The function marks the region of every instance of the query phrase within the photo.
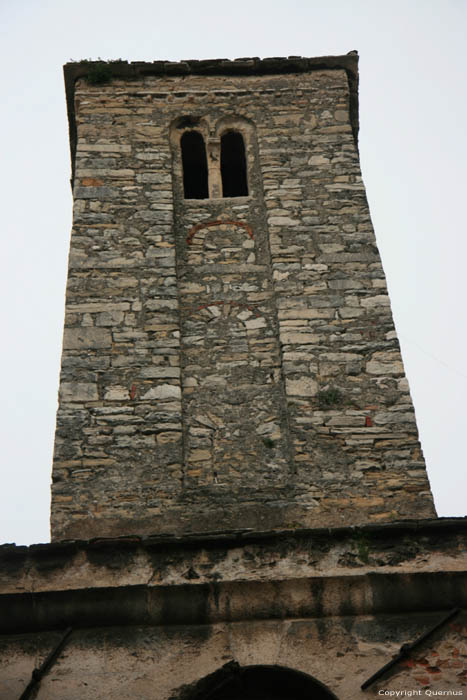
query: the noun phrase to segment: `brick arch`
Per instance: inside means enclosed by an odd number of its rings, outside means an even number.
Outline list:
[[[200,132],[206,141],[209,137],[210,130],[209,128],[209,124],[205,117],[201,117],[197,115],[189,114],[185,114],[173,119],[169,126],[169,138],[173,146],[175,146],[179,144],[180,139],[184,132],[191,130],[196,130]]]
[[[202,222],[195,225],[189,230],[186,240],[187,245],[191,245],[193,239],[196,234],[203,229],[206,229],[223,225],[228,225],[244,229],[250,238],[254,241],[254,235],[251,227],[245,222],[227,219],[219,219],[217,220]]]
[[[214,129],[214,133],[217,138],[220,138],[223,133],[230,130],[234,130],[240,132],[245,139],[250,140],[255,132],[255,126],[252,120],[242,115],[235,113],[221,117],[216,123]]]

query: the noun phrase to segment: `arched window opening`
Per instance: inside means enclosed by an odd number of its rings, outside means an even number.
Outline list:
[[[223,197],[236,197],[248,195],[247,172],[244,141],[242,136],[239,132],[231,130],[224,133],[221,139],[221,172],[223,193]]]
[[[208,174],[206,149],[203,137],[198,131],[187,131],[182,134],[181,143],[183,173],[184,197],[194,199],[204,199],[209,197],[208,190]]]

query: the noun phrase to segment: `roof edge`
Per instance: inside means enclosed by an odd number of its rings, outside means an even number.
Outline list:
[[[231,547],[304,538],[344,539],[358,534],[375,538],[379,537],[413,535],[424,536],[431,533],[448,532],[462,533],[467,530],[467,516],[463,517],[445,517],[415,520],[414,519],[328,528],[302,528],[279,530],[255,531],[251,529],[205,532],[199,533],[138,535],[123,535],[119,537],[97,537],[87,540],[68,539],[28,545],[19,545],[8,543],[0,544],[0,560],[12,558],[25,558],[29,556],[45,556],[52,552],[63,553],[80,549],[111,548],[131,549],[141,546],[145,548],[200,548],[221,545]]]

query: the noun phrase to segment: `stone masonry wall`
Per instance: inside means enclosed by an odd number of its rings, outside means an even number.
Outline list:
[[[349,84],[345,70],[314,70],[309,73],[261,76],[144,76],[94,87],[81,78],[75,87],[77,134],[74,207],[53,481],[52,532],[54,539],[141,532],[199,531],[245,527],[260,528],[351,524],[402,518],[432,517],[434,510],[379,257],[369,215],[349,113]],[[241,131],[246,145],[249,196],[222,198],[215,186],[219,137],[228,127]],[[206,134],[212,198],[184,200],[180,148],[181,133],[196,127]]]

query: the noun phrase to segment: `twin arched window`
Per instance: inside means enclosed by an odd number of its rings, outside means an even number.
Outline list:
[[[248,195],[247,167],[244,140],[242,134],[235,130],[227,130],[222,136],[220,142],[220,160],[212,153],[210,157],[220,171],[222,186],[222,197],[236,197]],[[181,148],[183,175],[184,198],[205,199],[209,197],[208,166],[206,148],[203,136],[200,132],[193,130],[183,132],[181,139]]]

